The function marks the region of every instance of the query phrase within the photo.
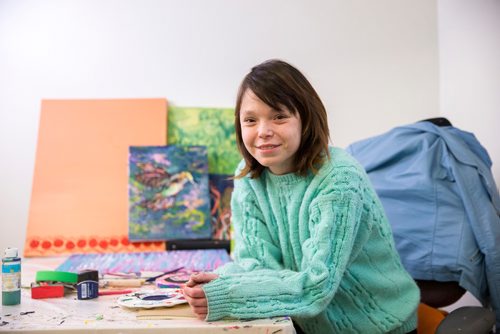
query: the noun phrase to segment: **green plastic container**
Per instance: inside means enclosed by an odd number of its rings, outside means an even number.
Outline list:
[[[15,305],[20,304],[21,298],[21,260],[18,256],[18,248],[7,248],[2,259],[2,305]]]

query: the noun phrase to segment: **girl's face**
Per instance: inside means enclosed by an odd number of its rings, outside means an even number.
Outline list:
[[[257,97],[249,88],[243,95],[240,110],[240,121],[242,137],[244,145],[248,152],[262,165],[270,169],[273,174],[280,175],[290,173],[295,171],[294,158],[300,144],[302,127],[300,117],[298,113],[294,115],[284,107],[280,110],[274,110]]]

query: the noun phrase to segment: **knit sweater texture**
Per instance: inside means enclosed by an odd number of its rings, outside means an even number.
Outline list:
[[[276,316],[291,316],[306,333],[406,333],[416,328],[416,311],[420,297],[418,287],[403,267],[395,247],[391,230],[381,204],[363,168],[350,156],[339,148],[330,148],[331,158],[324,163],[317,174],[310,173],[304,177],[295,174],[275,175],[267,170],[257,179],[246,177],[236,180],[231,203],[236,242],[233,261],[218,269],[219,278],[203,286],[208,302],[208,321],[229,317],[238,319],[261,318]]]

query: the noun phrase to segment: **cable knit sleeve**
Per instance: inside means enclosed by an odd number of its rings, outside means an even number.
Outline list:
[[[225,317],[244,318],[258,318],[283,315],[306,317],[315,316],[324,310],[331,301],[336,292],[353,252],[357,249],[354,243],[363,209],[362,195],[360,189],[361,176],[348,172],[338,178],[339,182],[328,186],[312,200],[306,212],[297,212],[304,223],[303,228],[308,230],[308,238],[302,242],[301,248],[302,258],[297,270],[283,269],[280,249],[273,234],[265,223],[263,217],[250,193],[236,192],[233,202],[233,214],[235,219],[241,220],[237,232],[237,242],[236,263],[221,270],[219,278],[207,284],[203,288],[207,297],[209,309],[207,320],[212,321]],[[295,240],[300,239],[294,235]]]

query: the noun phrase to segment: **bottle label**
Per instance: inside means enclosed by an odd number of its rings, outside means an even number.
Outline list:
[[[19,291],[21,287],[21,266],[20,262],[14,262],[12,263],[4,263],[2,266],[2,292],[8,292]]]

